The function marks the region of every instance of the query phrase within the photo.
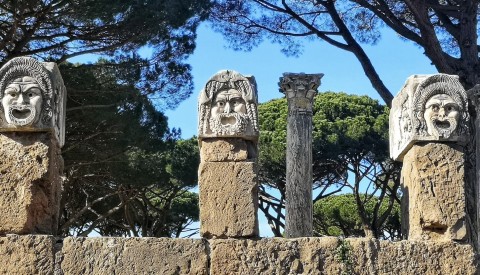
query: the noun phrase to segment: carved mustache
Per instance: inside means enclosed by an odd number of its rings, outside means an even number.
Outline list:
[[[234,135],[243,133],[246,129],[248,122],[248,117],[246,114],[232,113],[222,113],[211,117],[209,123],[210,121],[210,127],[213,132],[217,134],[224,135]]]
[[[457,120],[454,118],[444,117],[432,116],[430,120],[431,120],[433,127],[434,125],[434,130],[438,133],[439,137],[447,138],[456,130],[457,126]]]

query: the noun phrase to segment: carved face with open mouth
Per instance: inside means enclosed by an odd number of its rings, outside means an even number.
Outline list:
[[[7,123],[17,126],[30,126],[37,122],[42,108],[42,94],[40,86],[32,77],[24,76],[14,80],[6,87],[2,101],[2,105]]]
[[[446,94],[438,94],[433,96],[426,102],[425,106],[425,110],[424,117],[426,122],[428,134],[436,137],[445,139],[450,137],[455,131],[457,127],[458,122],[460,115],[460,107],[457,102],[454,101],[452,97]]]
[[[214,99],[212,103],[210,121],[210,128],[212,132],[222,135],[234,135],[243,133],[246,130],[249,120],[247,113],[245,100],[242,98],[242,94],[238,91],[234,89],[230,89],[219,92]]]

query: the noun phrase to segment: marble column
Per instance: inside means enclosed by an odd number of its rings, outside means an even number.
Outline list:
[[[286,238],[305,237],[313,236],[313,212],[312,189],[312,129],[313,99],[316,94],[323,74],[304,74],[284,73],[282,78],[280,78],[280,88],[284,92],[287,99],[288,107],[287,140],[286,165],[286,194],[285,227],[285,234]]]

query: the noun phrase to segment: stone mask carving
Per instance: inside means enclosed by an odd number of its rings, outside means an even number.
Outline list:
[[[30,126],[38,121],[41,112],[42,104],[42,91],[40,85],[31,77],[26,76],[15,79],[7,85],[2,100],[2,105],[7,123],[17,126]]]
[[[430,140],[446,140],[467,135],[469,131],[468,126],[469,117],[467,107],[467,95],[465,90],[458,80],[458,77],[442,74],[438,74],[429,77],[420,83],[413,96],[413,128],[418,131],[416,134],[422,136],[429,137]]]
[[[256,90],[254,79],[245,77],[236,72],[224,70],[214,75],[207,83],[204,89],[201,91],[199,99],[199,137],[240,137],[255,140],[258,136]]]
[[[216,94],[212,103],[209,124],[210,122],[210,129],[214,132],[221,135],[231,135],[242,134],[246,130],[249,120],[246,110],[246,104],[240,92],[234,89],[222,91]]]
[[[470,134],[470,117],[468,111],[468,106],[467,93],[459,81],[458,76],[442,74],[436,74],[434,75],[415,75],[409,78],[404,86],[397,96],[393,100],[390,115],[390,153],[392,158],[396,160],[402,160],[404,155],[416,142],[423,141],[450,141],[462,144],[466,143]]]
[[[64,142],[65,107],[66,101],[66,90],[58,68],[55,63],[42,63],[30,57],[18,57],[7,62],[4,66],[0,68],[0,96],[1,100],[0,121],[0,131],[52,131],[59,142],[60,147]]]
[[[428,99],[425,105],[425,109],[424,118],[426,122],[428,134],[435,137],[444,139],[448,139],[452,133],[456,130],[460,116],[460,111],[461,107],[454,101],[452,97],[446,94],[437,94]]]

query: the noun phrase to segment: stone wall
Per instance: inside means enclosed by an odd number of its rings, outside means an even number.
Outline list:
[[[213,240],[199,239],[141,238],[69,238],[58,240],[51,236],[41,235],[9,235],[0,239],[0,274],[147,274],[366,274],[420,274],[424,275],[435,274],[479,274],[476,256],[471,246],[447,241],[442,242],[410,241],[391,242],[360,238],[356,239],[340,239],[332,237],[287,239],[275,238],[252,240],[220,239]]]

